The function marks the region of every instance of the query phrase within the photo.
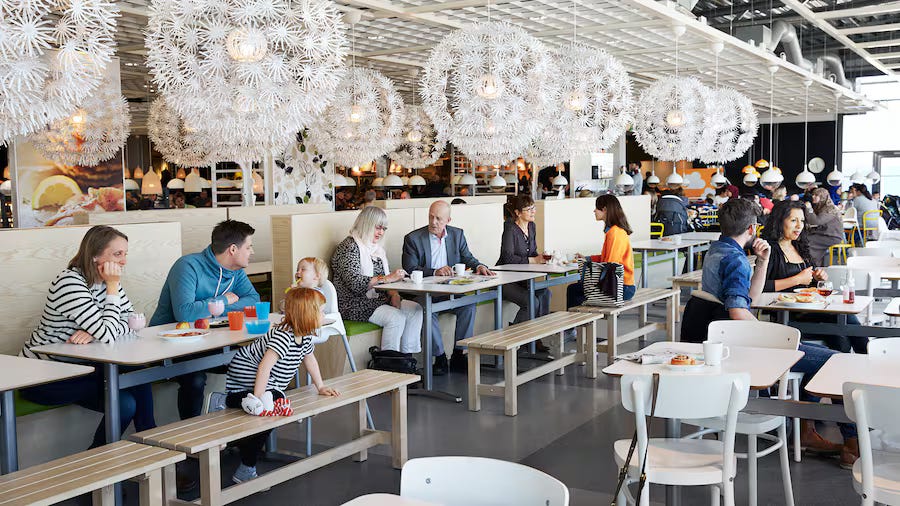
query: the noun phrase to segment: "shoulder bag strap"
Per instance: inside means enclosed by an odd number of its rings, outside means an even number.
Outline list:
[[[635,503],[639,503],[643,488],[646,481],[646,474],[645,474],[647,455],[649,448],[649,421],[654,417],[656,405],[659,379],[659,374],[653,374],[652,379],[652,392],[651,411],[646,424],[648,431],[648,444],[645,452],[640,474],[639,487]],[[637,447],[638,441],[637,429],[636,428],[624,463],[620,470],[616,487],[613,496],[613,500],[610,506],[625,506],[616,504],[616,499],[621,489],[624,485],[628,472],[628,467]]]

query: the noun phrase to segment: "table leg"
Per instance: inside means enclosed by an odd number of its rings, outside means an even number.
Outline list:
[[[502,315],[502,285],[496,287],[496,292],[495,313],[495,330],[499,330],[503,328]]]
[[[121,422],[119,406],[119,380],[118,365],[113,363],[104,363],[105,403],[106,439],[108,444],[118,441],[121,437]],[[122,484],[117,482],[114,486],[115,505],[123,505]]]
[[[688,272],[693,272],[694,270],[694,247],[692,246],[688,246],[688,255],[687,260],[686,258],[688,268]]]
[[[424,386],[426,390],[432,390],[432,364],[433,356],[432,351],[433,333],[432,329],[433,307],[433,302],[431,293],[425,293],[425,308],[424,312],[425,330],[425,350],[424,354],[425,360],[425,364],[423,364],[423,369],[425,377]]]
[[[789,311],[781,311],[779,317],[780,320],[783,325],[788,325],[789,321]]]
[[[0,418],[2,418],[2,451],[2,461],[0,461],[0,474],[7,474],[18,470],[17,451],[16,421],[13,394],[13,390],[8,390],[0,393]]]
[[[534,278],[528,280],[529,294],[530,307],[529,308],[529,320],[534,320],[536,316],[536,301],[534,283]],[[532,355],[536,353],[536,342],[531,342],[529,345],[529,351]]]
[[[679,249],[677,249],[672,251],[673,258],[672,259],[672,269],[673,277],[677,277],[679,274],[678,265]]]
[[[647,250],[640,250],[641,258],[641,288],[648,288],[648,279]]]
[[[679,506],[681,497],[679,486],[666,486],[666,506]],[[666,438],[677,438],[681,437],[680,419],[666,419]]]

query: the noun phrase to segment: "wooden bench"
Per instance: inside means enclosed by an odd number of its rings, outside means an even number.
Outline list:
[[[586,362],[586,377],[597,378],[597,364],[596,357],[597,331],[595,322],[604,316],[599,314],[560,312],[556,312],[526,322],[459,341],[459,344],[468,348],[468,370],[469,410],[478,412],[481,408],[481,395],[502,396],[506,399],[504,412],[508,416],[515,416],[517,412],[517,386],[556,370],[558,375],[562,375],[566,365],[578,362]],[[517,370],[517,351],[520,347],[554,334],[559,334],[556,359],[521,374]],[[481,384],[480,358],[482,354],[504,356],[504,381],[494,384]],[[576,353],[564,354],[564,331],[578,326],[578,347]]]
[[[314,386],[308,386],[286,392],[294,411],[291,417],[260,417],[248,415],[239,409],[226,409],[131,435],[131,440],[199,456],[201,467],[201,505],[217,505],[230,503],[344,458],[355,454],[358,461],[366,461],[368,449],[380,444],[391,444],[393,452],[393,468],[400,469],[407,459],[407,386],[418,381],[420,376],[373,370],[364,370],[325,381],[327,385],[334,387],[342,394],[338,397],[319,396]],[[356,438],[349,442],[311,456],[302,459],[240,484],[222,489],[220,470],[220,452],[229,442],[296,422],[302,419],[356,403],[358,420]],[[368,430],[365,409],[366,399],[389,391],[392,402],[392,431]],[[168,504],[176,504],[174,482],[167,479],[163,491]]]
[[[0,505],[43,505],[54,504],[93,491],[93,504],[114,505],[113,486],[119,482],[131,479],[139,480],[140,506],[163,505],[163,468],[174,477],[174,464],[187,458],[183,453],[162,448],[126,441],[114,443],[15,472],[0,477]]]
[[[684,288],[688,288],[688,295],[694,290],[699,290],[702,284],[702,268],[701,270],[697,270],[677,276],[668,278],[672,283],[672,288],[680,292]],[[680,316],[683,310],[683,306],[679,303],[679,307],[676,313],[676,322],[680,321]]]
[[[620,307],[604,307],[584,305],[571,308],[568,311],[601,314],[607,319],[606,351],[608,365],[613,362],[617,353],[617,345],[644,336],[656,330],[666,330],[670,341],[676,341],[675,330],[676,315],[679,309],[680,291],[675,289],[663,288],[638,288],[633,298]],[[634,309],[639,309],[639,325],[637,329],[624,334],[619,335],[619,317],[622,313]],[[666,322],[649,322],[647,313],[649,304],[662,300],[666,301]]]

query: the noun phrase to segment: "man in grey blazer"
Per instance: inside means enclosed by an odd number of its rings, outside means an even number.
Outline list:
[[[462,229],[450,226],[450,206],[446,201],[438,200],[429,207],[429,225],[410,232],[404,238],[402,261],[403,268],[408,272],[418,270],[423,271],[424,276],[452,276],[454,264],[463,263],[478,274],[493,276],[493,272],[475,258],[470,251]],[[454,342],[473,336],[474,322],[476,307],[472,304],[449,310],[457,316]],[[436,313],[431,323],[433,329],[432,349],[435,360],[433,368],[433,375],[442,375],[448,373],[448,359],[445,353]],[[449,366],[452,370],[466,371],[467,361],[461,348],[454,347]]]

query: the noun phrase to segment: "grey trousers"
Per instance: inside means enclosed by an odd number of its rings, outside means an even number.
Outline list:
[[[474,324],[476,309],[476,304],[471,304],[443,312],[449,312],[455,314],[456,318],[454,343],[472,336],[474,332]],[[443,341],[438,322],[438,315],[441,313],[433,313],[431,322],[432,328],[432,352],[435,357],[445,353]],[[431,301],[436,302],[448,300],[450,296],[433,296]],[[425,296],[414,298],[424,309],[425,305]]]
[[[514,303],[520,308],[513,322],[515,324],[529,320],[529,308],[531,303],[527,284],[511,283],[503,286],[503,299]],[[549,313],[551,294],[547,288],[535,290],[536,307],[535,308],[535,317],[543,316]]]

